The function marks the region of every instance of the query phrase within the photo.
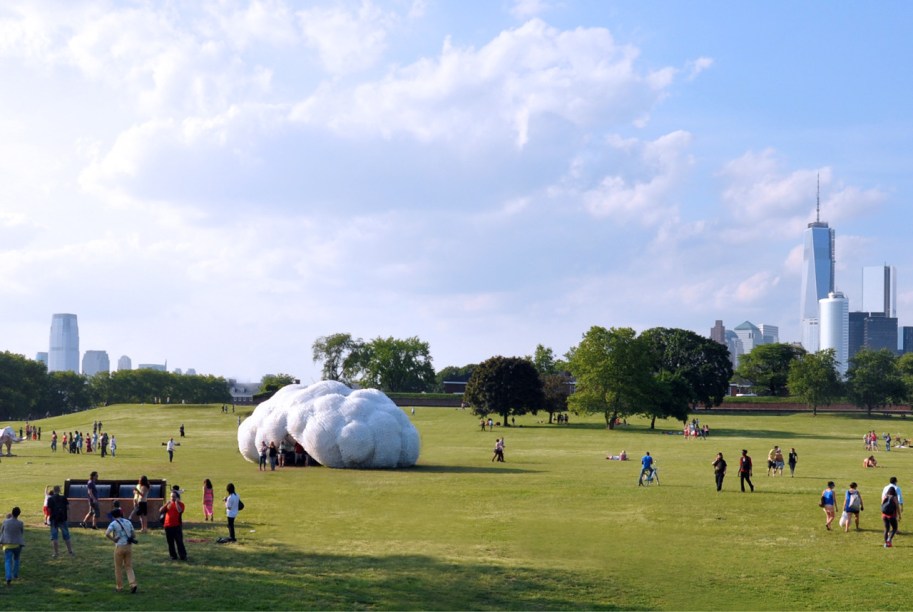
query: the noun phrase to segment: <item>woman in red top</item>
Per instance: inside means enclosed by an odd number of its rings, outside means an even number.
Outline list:
[[[182,528],[182,516],[185,506],[180,500],[180,494],[173,490],[171,493],[171,499],[163,506],[162,511],[164,515],[164,528],[170,555],[173,561],[179,558],[183,561],[187,561],[187,555],[183,539]]]

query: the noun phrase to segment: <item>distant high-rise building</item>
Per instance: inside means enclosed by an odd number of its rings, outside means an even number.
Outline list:
[[[892,266],[870,266],[863,268],[862,301],[862,311],[872,313],[881,313],[887,317],[896,317],[896,269]]]
[[[848,338],[848,358],[852,359],[860,349],[864,346],[865,324],[865,320],[868,316],[868,313],[856,311],[849,313]]]
[[[188,368],[186,372],[184,373],[187,375],[196,375],[196,370],[193,368]]]
[[[710,338],[715,341],[722,344],[726,344],[726,329],[724,325],[722,320],[716,320],[714,325],[711,329]]]
[[[898,328],[897,319],[892,317],[886,317],[880,313],[871,313],[865,320],[864,339],[864,347],[874,350],[887,349],[895,354],[897,353],[898,341]]]
[[[765,344],[770,344],[779,343],[779,330],[778,326],[767,324],[761,324],[760,328],[764,345]]]
[[[913,352],[913,326],[903,326],[901,329],[901,336],[902,338],[901,349],[903,353],[908,353]]]
[[[815,221],[808,224],[804,237],[803,266],[800,305],[800,318],[802,334],[802,344],[808,352],[817,352],[819,345],[819,300],[826,298],[834,291],[835,249],[835,231],[825,222],[820,221],[820,198],[819,196]]]
[[[132,362],[130,358],[126,355],[122,355],[118,360],[117,365],[118,371],[127,370],[132,370]]]
[[[733,368],[737,367],[740,356],[745,353],[741,340],[735,332],[731,330],[725,330],[725,342],[730,354],[730,358]]]
[[[82,373],[87,376],[93,376],[98,373],[103,372],[110,373],[110,362],[107,352],[102,350],[89,350],[84,353],[82,364]]]
[[[746,321],[734,328],[735,333],[741,341],[744,353],[750,353],[754,347],[764,343],[763,339],[763,335],[760,329],[749,321]]]
[[[52,315],[52,320],[50,334],[50,344],[48,356],[48,371],[70,371],[79,373],[79,340],[77,316],[73,314],[60,313]]]
[[[37,352],[35,360],[37,361],[45,364],[46,368],[48,364],[48,353],[46,352]]]
[[[848,365],[849,351],[849,304],[843,292],[831,292],[828,297],[819,301],[820,313],[820,350],[833,349],[837,363],[837,369],[842,377],[846,375]]]
[[[137,369],[144,369],[160,371],[167,371],[167,367],[166,364],[138,364]]]

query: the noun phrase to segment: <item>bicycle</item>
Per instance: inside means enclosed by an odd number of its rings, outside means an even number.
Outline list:
[[[637,486],[649,486],[655,482],[658,486],[660,482],[658,475],[658,469],[655,465],[649,468],[642,469]]]

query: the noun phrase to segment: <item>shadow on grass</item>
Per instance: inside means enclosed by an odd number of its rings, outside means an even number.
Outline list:
[[[525,473],[539,473],[540,470],[500,467],[500,463],[489,467],[467,466],[431,465],[422,465],[420,464],[408,469],[412,472],[416,472],[472,474],[514,473],[512,474]]]
[[[139,586],[138,594],[114,593],[112,546],[99,533],[90,535],[74,530],[77,558],[48,559],[45,548],[23,559],[22,578],[3,594],[6,609],[73,610],[117,609],[122,610],[268,610],[357,610],[368,609],[395,610],[615,610],[621,608],[607,600],[607,592],[626,609],[656,609],[656,602],[622,584],[606,585],[606,576],[599,572],[573,572],[544,568],[517,567],[479,562],[453,563],[422,554],[393,554],[381,556],[306,553],[280,545],[256,541],[239,529],[239,543],[219,545],[214,540],[219,525],[189,530],[185,537],[189,562],[174,562],[169,559],[164,536],[156,531],[142,537],[141,544],[134,547],[134,566]],[[38,528],[27,534],[36,541]]]

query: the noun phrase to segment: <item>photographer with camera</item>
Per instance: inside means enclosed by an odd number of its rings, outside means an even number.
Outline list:
[[[124,519],[120,508],[114,508],[112,512],[112,519],[104,535],[115,543],[114,562],[116,585],[116,591],[120,592],[123,587],[123,574],[125,570],[131,593],[137,593],[137,584],[132,564],[132,544],[137,543],[133,526],[131,522]]]

